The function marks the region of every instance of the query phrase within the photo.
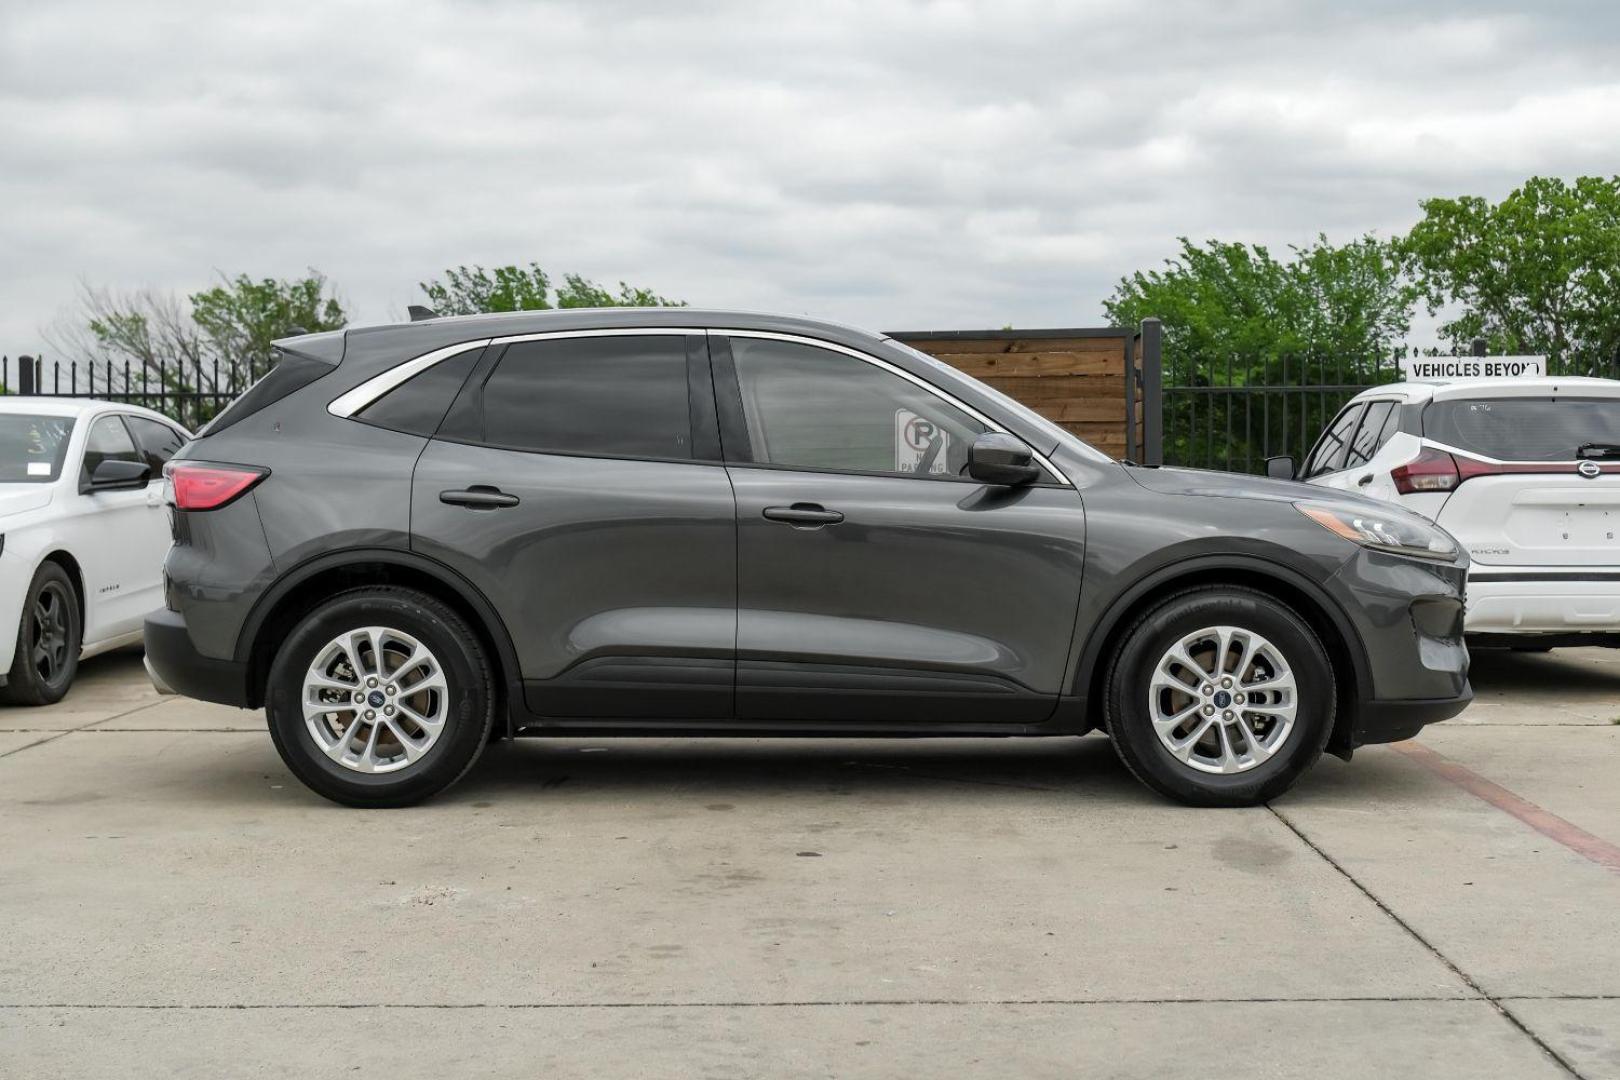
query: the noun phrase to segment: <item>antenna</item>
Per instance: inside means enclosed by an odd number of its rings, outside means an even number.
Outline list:
[[[421,305],[412,304],[407,307],[410,320],[413,322],[439,318],[438,313],[432,309]]]

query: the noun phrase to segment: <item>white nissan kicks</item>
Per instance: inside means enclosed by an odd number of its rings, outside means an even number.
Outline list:
[[[167,510],[162,501],[162,466],[190,438],[184,429],[154,411],[99,401],[9,396],[0,399],[0,682],[0,701],[30,705],[53,704],[68,691],[81,657],[141,640],[144,617],[162,606],[162,563],[171,539]]]
[[[1323,433],[1298,473],[1301,480],[1396,502],[1435,521],[1453,535],[1470,553],[1465,628],[1473,644],[1535,650],[1579,644],[1620,645],[1620,382],[1605,379],[1532,377],[1515,379],[1469,379],[1446,383],[1402,382],[1367,390],[1350,401]]]

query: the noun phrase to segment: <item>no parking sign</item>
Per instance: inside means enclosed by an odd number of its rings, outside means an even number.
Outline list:
[[[895,469],[899,472],[926,473],[948,473],[949,433],[932,420],[906,409],[897,409],[895,415]]]

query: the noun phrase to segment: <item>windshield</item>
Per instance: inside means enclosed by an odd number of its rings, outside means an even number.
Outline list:
[[[1446,400],[1431,402],[1423,416],[1425,436],[1473,454],[1509,461],[1572,461],[1583,455],[1577,452],[1585,445],[1620,445],[1620,398],[1505,398],[1482,400]]]
[[[0,413],[0,483],[50,483],[59,477],[75,421],[73,417],[7,413]]]

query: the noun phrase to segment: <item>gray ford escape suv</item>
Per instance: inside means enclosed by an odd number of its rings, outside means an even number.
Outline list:
[[[289,769],[322,796],[359,807],[411,804],[465,774],[491,737],[557,734],[1073,735],[1104,730],[1131,771],[1159,792],[1193,804],[1238,806],[1279,795],[1326,750],[1399,739],[1460,711],[1471,697],[1461,633],[1466,558],[1442,530],[1399,508],[1281,481],[1119,464],[989,387],[886,337],[800,319],[722,312],[633,309],[446,318],[287,339],[279,365],[181,451],[167,469],[175,541],[166,561],[166,607],[145,625],[154,680],[204,700],[267,710],[270,732]]]

